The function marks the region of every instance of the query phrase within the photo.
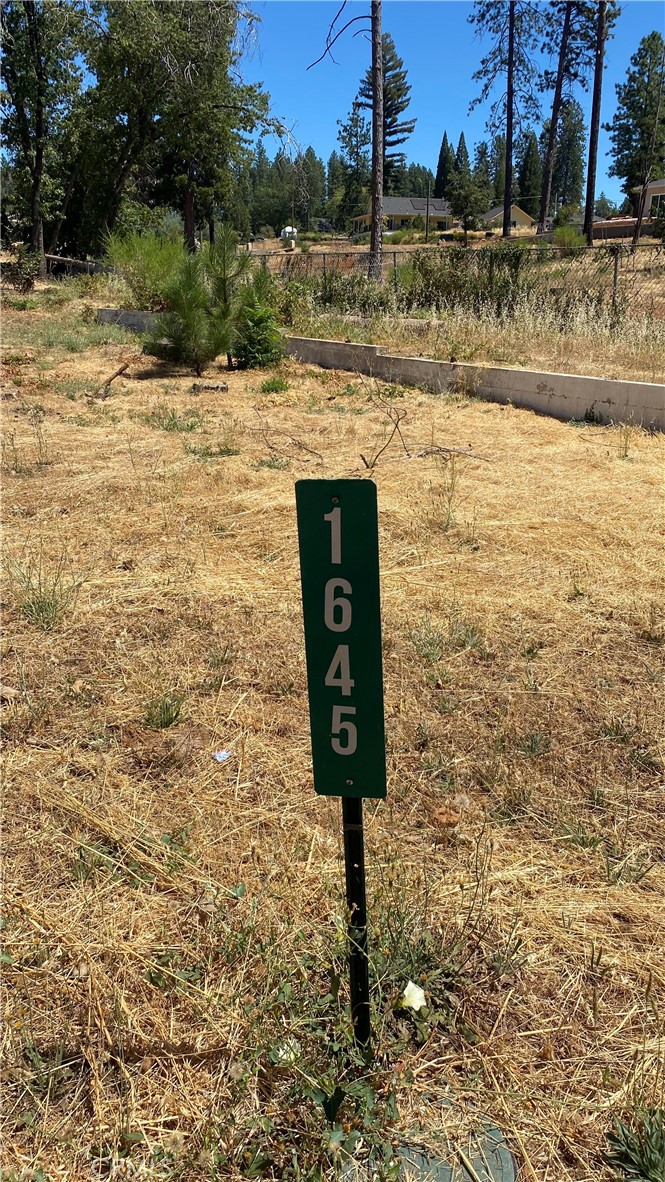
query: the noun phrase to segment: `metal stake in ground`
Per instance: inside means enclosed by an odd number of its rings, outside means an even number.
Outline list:
[[[296,483],[296,493],[314,780],[316,793],[342,797],[347,901],[349,909],[351,1004],[356,1043],[366,1048],[370,1038],[369,986],[362,807],[362,797],[386,797],[386,782],[379,591],[378,530],[376,486],[368,480],[307,480]]]
[[[367,1047],[370,1041],[371,1030],[370,1019],[369,972],[367,949],[367,924],[362,799],[346,798],[342,801],[347,905],[349,909],[349,955],[351,1010],[355,1040],[360,1047]]]

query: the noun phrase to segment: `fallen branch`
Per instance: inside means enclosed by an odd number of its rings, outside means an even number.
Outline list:
[[[116,378],[124,373],[129,367],[131,363],[129,361],[122,364],[103,384],[96,393],[95,398],[104,400],[107,396],[107,393],[112,383]]]

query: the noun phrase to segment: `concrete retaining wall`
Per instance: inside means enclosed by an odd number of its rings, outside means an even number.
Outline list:
[[[631,422],[649,429],[665,430],[665,385],[515,369],[494,368],[387,354],[380,346],[309,338],[287,337],[286,343],[287,352],[298,360],[323,367],[361,373],[392,383],[418,386],[438,394],[452,389],[488,400],[520,406],[564,420],[592,418],[601,423]],[[97,315],[97,322],[114,324],[139,332],[153,332],[159,321],[159,315],[146,312],[115,309],[99,309]]]
[[[96,321],[101,324],[112,324],[142,333],[150,333],[154,331],[158,321],[158,314],[142,311],[131,311],[120,309],[102,308],[97,311]]]
[[[377,346],[307,338],[290,337],[287,342],[287,351],[297,359],[324,367],[363,373],[389,382],[418,386],[436,393],[442,393],[452,388],[488,400],[520,406],[567,421],[594,417],[597,422],[631,422],[649,429],[665,430],[665,385],[523,370],[494,368],[390,355]]]

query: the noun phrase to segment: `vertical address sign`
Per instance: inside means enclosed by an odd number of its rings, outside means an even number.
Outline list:
[[[296,483],[296,493],[314,780],[316,793],[344,797],[386,797],[386,781],[379,584],[377,502],[376,485],[368,480],[303,480]]]
[[[386,780],[380,612],[377,500],[376,485],[366,480],[304,480],[296,483],[296,494],[314,781],[317,794],[342,796],[347,904],[349,911],[351,1009],[356,1042],[367,1049],[370,1039],[370,1019],[362,797],[386,797]]]

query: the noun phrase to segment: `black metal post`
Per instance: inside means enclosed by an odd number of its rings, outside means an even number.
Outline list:
[[[356,1045],[366,1049],[369,1045],[371,1031],[370,1020],[368,959],[367,954],[367,924],[362,799],[345,797],[342,802],[346,885],[346,897],[349,910],[349,953],[351,1008]]]

